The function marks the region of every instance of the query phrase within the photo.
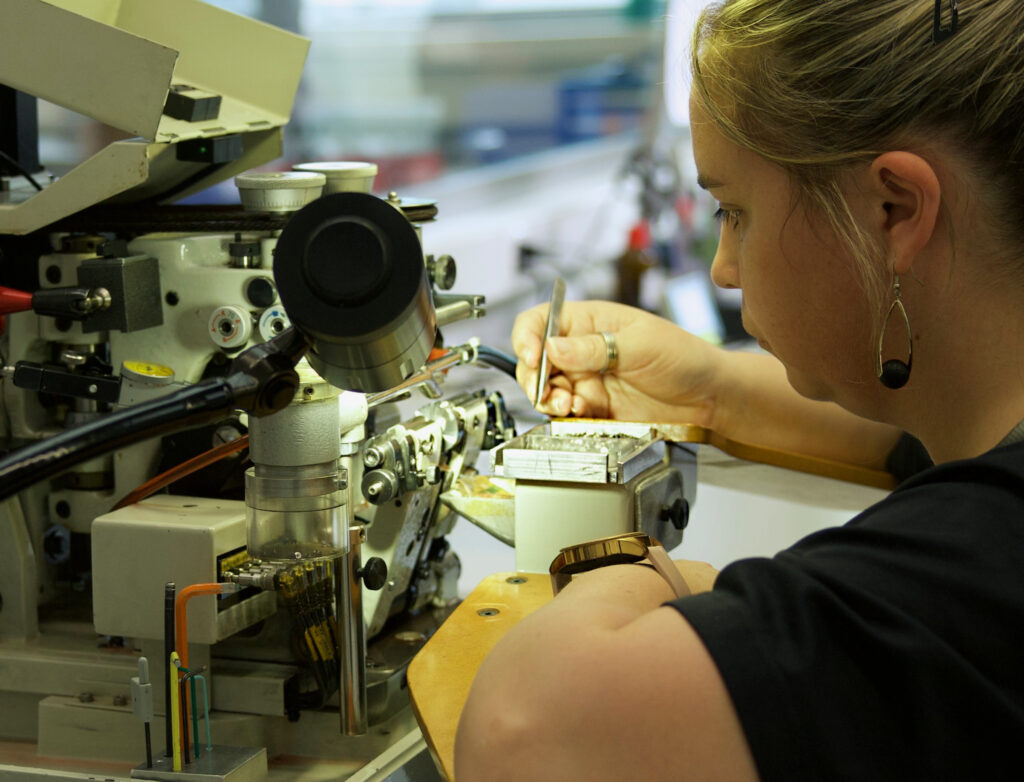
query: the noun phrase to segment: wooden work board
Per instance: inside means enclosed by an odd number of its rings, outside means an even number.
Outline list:
[[[459,718],[479,666],[498,641],[519,621],[553,598],[548,574],[499,573],[486,577],[455,610],[410,663],[407,674],[410,698],[425,739],[438,768],[450,780],[454,780],[454,743]]]

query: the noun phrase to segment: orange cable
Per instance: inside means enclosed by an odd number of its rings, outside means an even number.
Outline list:
[[[198,595],[210,594],[214,595],[222,593],[225,583],[207,583],[205,584],[194,584],[186,587],[177,594],[175,602],[176,646],[183,666],[188,668],[187,623],[187,601]]]
[[[249,435],[246,434],[211,449],[167,470],[143,483],[120,500],[111,510],[115,510],[140,501],[166,486],[227,456],[242,450],[249,444]]]
[[[206,583],[204,584],[194,584],[184,588],[177,594],[175,602],[175,641],[179,658],[183,667],[188,668],[187,615],[187,602],[193,597],[200,595],[212,595],[221,594],[225,585],[221,583]],[[185,732],[188,728],[189,706],[187,699],[182,701],[180,712],[181,729]]]

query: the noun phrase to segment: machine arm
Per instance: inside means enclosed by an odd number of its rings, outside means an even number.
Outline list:
[[[0,460],[0,499],[4,499],[39,481],[53,476],[74,465],[115,449],[171,430],[204,424],[216,420],[229,410],[243,409],[258,417],[284,408],[293,397],[299,381],[293,367],[305,352],[306,342],[294,329],[289,329],[269,342],[257,345],[244,352],[236,359],[228,376],[206,380],[152,401],[121,410],[53,437],[22,448]]]

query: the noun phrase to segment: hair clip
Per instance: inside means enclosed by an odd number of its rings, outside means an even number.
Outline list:
[[[947,27],[942,27],[942,0],[935,0],[933,36],[933,43],[939,44],[957,32],[958,28],[958,0],[949,0],[951,15],[950,25]]]

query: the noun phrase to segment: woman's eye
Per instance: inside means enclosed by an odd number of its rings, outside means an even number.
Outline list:
[[[740,214],[739,210],[728,210],[719,207],[714,214],[714,219],[719,222],[723,222],[731,228],[735,229],[738,225]]]

